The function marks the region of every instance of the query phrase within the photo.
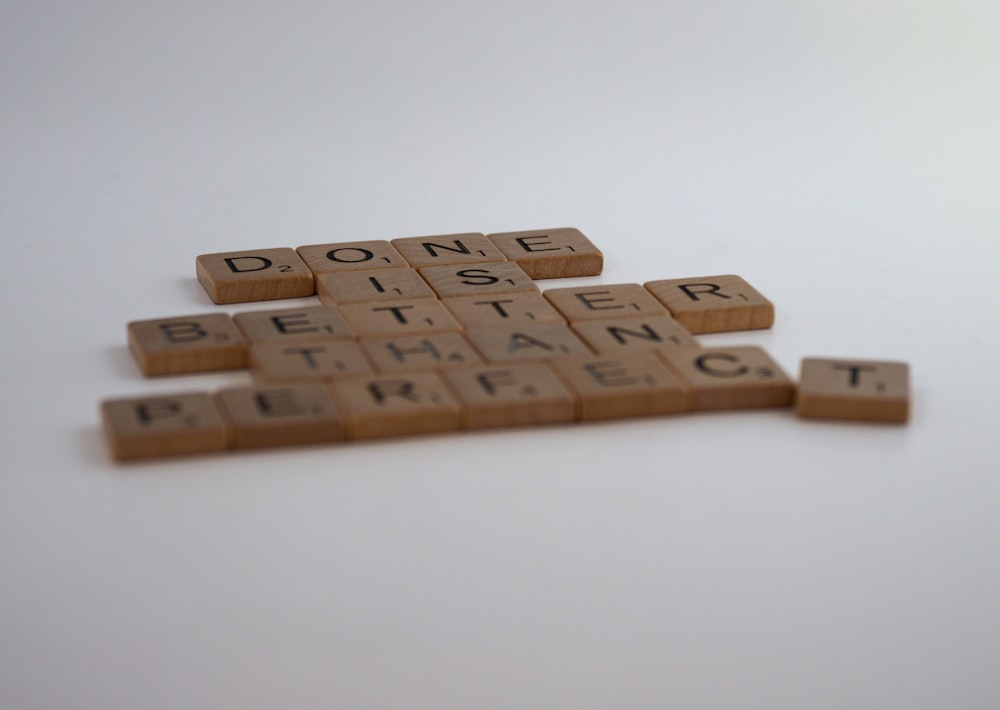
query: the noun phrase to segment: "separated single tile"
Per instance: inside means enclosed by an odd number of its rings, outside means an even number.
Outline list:
[[[902,423],[908,421],[910,405],[909,364],[900,362],[832,358],[804,358],[802,362],[797,398],[797,414],[801,417]]]

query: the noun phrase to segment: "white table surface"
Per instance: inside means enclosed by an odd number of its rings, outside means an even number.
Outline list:
[[[3,245],[4,409],[0,423],[0,707],[34,708],[596,708],[995,708],[1000,706],[1000,504],[998,272],[1000,265],[1000,5],[994,2],[442,2],[9,2],[0,9],[0,239]],[[243,372],[144,380],[124,346],[127,320],[261,307],[212,305],[193,277],[197,253],[468,231],[491,232],[576,225],[606,252],[604,275],[571,283],[613,283],[725,273],[741,273],[778,305],[772,331],[705,336],[703,343],[763,345],[792,374],[806,355],[906,360],[913,366],[913,418],[906,427],[802,422],[789,411],[722,413],[188,458],[122,467],[110,462],[98,431],[97,402],[108,397],[220,387],[250,381]]]

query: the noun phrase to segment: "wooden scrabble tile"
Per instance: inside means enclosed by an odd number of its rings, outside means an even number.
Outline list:
[[[540,323],[487,328],[470,329],[464,333],[488,363],[496,363],[507,364],[512,362],[542,360],[574,355],[591,355],[591,351],[566,325],[551,323]]]
[[[461,424],[461,407],[439,375],[433,371],[394,376],[355,377],[336,380],[330,386],[345,416],[349,438],[365,439],[429,433],[459,429]]]
[[[465,367],[449,369],[442,373],[463,405],[462,423],[465,428],[473,429],[491,427],[531,425],[571,421],[575,418],[574,395],[546,363],[515,363],[505,366]]]
[[[674,318],[693,334],[770,328],[774,321],[774,305],[740,277],[735,275],[716,276],[652,281],[644,284],[645,288],[667,307]]]
[[[233,316],[233,321],[249,345],[254,345],[269,342],[298,342],[309,340],[354,339],[354,332],[336,309],[329,306],[308,306],[300,308],[251,311],[240,313]]]
[[[125,460],[225,450],[227,446],[227,430],[225,422],[208,393],[182,393],[173,395],[163,395],[107,400],[100,404],[104,434],[113,457],[118,460]]]
[[[797,399],[797,413],[800,417],[891,422],[907,422],[909,415],[909,365],[901,362],[822,358],[807,358],[802,360]]]
[[[488,237],[508,259],[516,263],[533,279],[543,279],[590,276],[600,274],[603,268],[603,255],[591,241],[576,228],[558,228],[547,230],[534,230],[489,234]]]
[[[661,350],[655,353],[677,372],[691,387],[691,408],[698,410],[787,407],[792,405],[795,395],[795,384],[773,359],[763,350],[757,347],[732,347],[719,349],[687,349]]]
[[[343,418],[327,388],[321,383],[306,384],[276,387],[241,387],[221,390],[214,397],[228,423],[230,443],[233,448],[240,449],[332,442],[345,439]]]
[[[347,375],[370,374],[374,371],[358,343],[352,340],[332,340],[290,343],[276,342],[258,344],[250,347],[250,361],[253,375],[257,381],[270,384],[285,384],[327,380]]]
[[[462,325],[466,329],[536,323],[552,323],[565,324],[565,318],[539,293],[517,292],[506,294],[454,297],[442,299],[443,303]]]
[[[463,330],[460,325],[440,301],[433,299],[411,299],[382,302],[343,304],[338,308],[360,336],[375,336],[379,335],[394,336],[409,334]]]
[[[688,385],[651,352],[637,352],[608,357],[603,355],[566,358],[551,361],[551,365],[577,394],[579,419],[589,420],[674,413],[688,409]]]
[[[205,254],[196,257],[196,268],[198,280],[215,303],[224,304],[313,296],[314,292],[313,274],[292,248],[273,248],[247,251]]]
[[[408,268],[388,268],[375,270],[361,270],[321,274],[316,277],[317,294],[323,303],[338,304],[418,298],[436,298],[436,294],[426,282],[415,270]]]
[[[355,270],[369,270],[394,267],[401,268],[408,267],[408,263],[387,240],[358,241],[300,246],[295,250],[315,275],[327,273]]]
[[[669,316],[661,315],[642,318],[631,318],[578,322],[570,326],[591,349],[600,354],[615,354],[665,348],[688,347],[700,347],[694,337]]]
[[[130,347],[144,374],[148,376],[243,368],[247,365],[247,349],[242,337],[228,315],[221,313],[214,313],[130,322],[127,326]]]
[[[639,284],[613,284],[611,285],[583,286],[550,289],[543,291],[543,296],[571,323],[589,320],[604,320],[612,318],[622,318],[643,317],[657,315],[669,315],[666,308]]]
[[[518,292],[539,293],[537,285],[514,262],[498,262],[472,265],[452,265],[423,267],[420,271],[421,275],[440,297],[445,298],[476,295],[476,296],[502,294]]]
[[[466,233],[392,239],[391,243],[414,269],[421,269],[427,265],[472,264],[487,262],[506,261],[506,257],[483,233]]]
[[[387,336],[362,338],[360,344],[378,372],[387,374],[396,372],[451,368],[458,366],[483,364],[482,359],[460,332],[443,332],[401,336]]]

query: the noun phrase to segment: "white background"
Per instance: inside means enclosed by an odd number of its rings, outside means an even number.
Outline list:
[[[0,419],[0,706],[13,709],[290,708],[995,708],[1000,706],[1000,452],[996,273],[1000,260],[1000,6],[995,1],[497,2],[74,2],[7,0],[0,8],[0,216],[4,405]],[[96,421],[101,398],[248,383],[244,372],[146,380],[124,347],[127,320],[261,307],[214,307],[193,278],[197,253],[468,231],[577,226],[606,252],[602,284],[738,272],[777,304],[774,330],[703,337],[704,344],[761,344],[793,375],[803,355],[903,359],[913,366],[913,420],[905,427],[801,422],[790,411],[711,414],[191,458],[120,467],[109,461]]]

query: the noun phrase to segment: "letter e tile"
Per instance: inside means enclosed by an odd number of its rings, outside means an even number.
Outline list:
[[[534,230],[489,234],[488,237],[508,259],[516,263],[533,279],[580,277],[600,274],[603,268],[603,255],[592,242],[576,228],[557,228],[545,230]]]
[[[910,388],[909,364],[898,362],[821,358],[806,358],[802,360],[797,402],[797,413],[800,417],[904,423],[909,419]]]
[[[320,443],[338,441],[345,437],[342,417],[330,393],[324,385],[316,383],[274,387],[246,387],[223,389],[216,394],[216,402],[230,424],[230,439],[234,448],[239,449]]]

